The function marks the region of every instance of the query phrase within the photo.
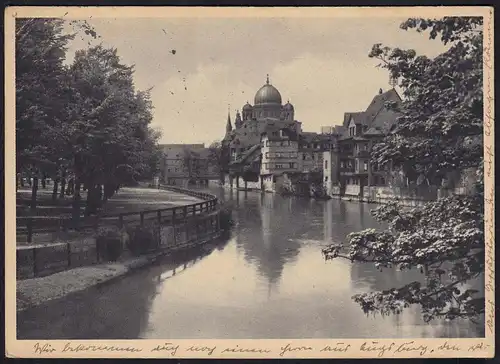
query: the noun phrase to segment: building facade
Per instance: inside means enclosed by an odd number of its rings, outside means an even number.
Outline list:
[[[318,172],[322,171],[323,165],[323,153],[331,149],[332,141],[332,135],[326,134],[319,134],[311,132],[305,132],[300,135],[299,148],[299,168],[303,173]]]
[[[261,164],[260,175],[265,176],[273,174],[280,174],[284,172],[296,172],[300,171],[299,165],[298,161],[299,161],[298,135],[294,132],[285,128],[280,129],[270,129],[263,133],[261,141],[261,151],[262,155]]]
[[[328,132],[332,141],[330,150],[323,153],[324,162],[323,167],[324,185],[328,193],[356,197],[363,196],[370,188],[375,186],[384,187],[388,186],[390,179],[390,172],[387,166],[381,167],[372,163],[370,159],[372,148],[387,135],[392,132],[397,120],[400,115],[390,104],[400,105],[402,101],[395,88],[385,92],[379,91],[365,111],[361,112],[345,112],[343,126],[323,127],[322,131]]]
[[[231,120],[231,115],[227,114],[226,133],[222,143],[229,150],[230,156],[229,176],[225,180],[232,186],[237,188],[246,187],[250,181],[254,186],[257,180],[262,190],[276,190],[269,185],[274,184],[288,174],[293,174],[296,180],[297,174],[322,173],[323,152],[330,149],[332,136],[328,134],[321,134],[302,131],[302,123],[295,119],[295,109],[290,102],[283,104],[281,94],[270,82],[268,77],[266,83],[256,92],[253,105],[247,102],[235,116],[234,127]]]
[[[207,184],[208,180],[217,179],[219,175],[216,168],[210,160],[210,150],[203,144],[164,144],[160,146],[163,151],[160,173],[162,183],[173,185],[186,186],[190,184]]]
[[[241,113],[238,111],[235,116],[234,127],[231,123],[231,119],[229,114],[226,126],[226,134],[222,142],[224,145],[228,146],[231,161],[237,161],[244,153],[255,145],[260,144],[261,136],[268,128],[273,129],[287,128],[300,134],[302,124],[294,119],[295,113],[293,105],[289,102],[282,104],[282,98],[280,92],[272,85],[268,76],[266,82],[256,93],[254,99],[254,106],[247,102],[242,108]]]

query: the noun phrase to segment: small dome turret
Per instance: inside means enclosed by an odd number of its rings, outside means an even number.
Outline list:
[[[243,106],[242,111],[242,117],[243,121],[250,120],[252,117],[253,109],[252,105],[249,104],[247,100],[247,103]]]
[[[248,102],[243,106],[242,111],[252,111],[253,108]]]
[[[292,104],[288,101],[287,102],[284,106],[284,110],[287,111],[294,111],[294,108]]]

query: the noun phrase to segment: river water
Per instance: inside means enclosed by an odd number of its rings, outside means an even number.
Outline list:
[[[137,338],[160,339],[221,338],[244,339],[288,338],[453,337],[475,337],[484,335],[484,327],[467,321],[423,323],[418,307],[406,309],[402,314],[384,317],[365,315],[351,297],[357,293],[393,288],[421,278],[418,272],[412,273],[387,270],[379,272],[370,264],[357,264],[341,259],[325,262],[320,250],[330,243],[342,241],[348,233],[380,225],[370,216],[371,205],[334,200],[323,201],[256,193],[217,190],[221,197],[234,208],[233,217],[236,223],[230,238],[201,249],[165,259],[162,263],[110,284],[82,292],[28,311],[18,316],[18,338],[89,339],[130,339]]]

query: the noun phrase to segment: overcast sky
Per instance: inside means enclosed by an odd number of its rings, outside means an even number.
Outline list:
[[[89,21],[100,35],[104,45],[117,48],[119,55],[125,64],[136,64],[135,82],[138,89],[153,87],[152,98],[155,109],[153,126],[162,129],[162,143],[209,143],[224,136],[229,103],[234,123],[234,113],[248,101],[252,104],[255,93],[265,82],[266,74],[270,75],[271,82],[280,92],[285,103],[288,99],[295,107],[295,118],[301,122],[305,131],[320,131],[320,126],[341,124],[344,112],[363,111],[380,88],[389,89],[387,70],[375,68],[377,62],[367,56],[374,43],[413,49],[433,57],[443,51],[442,43],[428,39],[428,35],[399,29],[399,24],[405,19],[395,18],[342,18],[292,19],[288,18],[168,19],[151,18],[147,19],[98,19]],[[70,45],[68,56],[70,61],[76,50],[87,47],[88,40],[75,39]]]

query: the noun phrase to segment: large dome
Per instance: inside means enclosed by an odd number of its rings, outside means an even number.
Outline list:
[[[277,104],[281,105],[282,101],[281,95],[279,91],[275,87],[269,84],[269,78],[265,85],[260,88],[257,92],[254,99],[254,105],[263,104]]]

